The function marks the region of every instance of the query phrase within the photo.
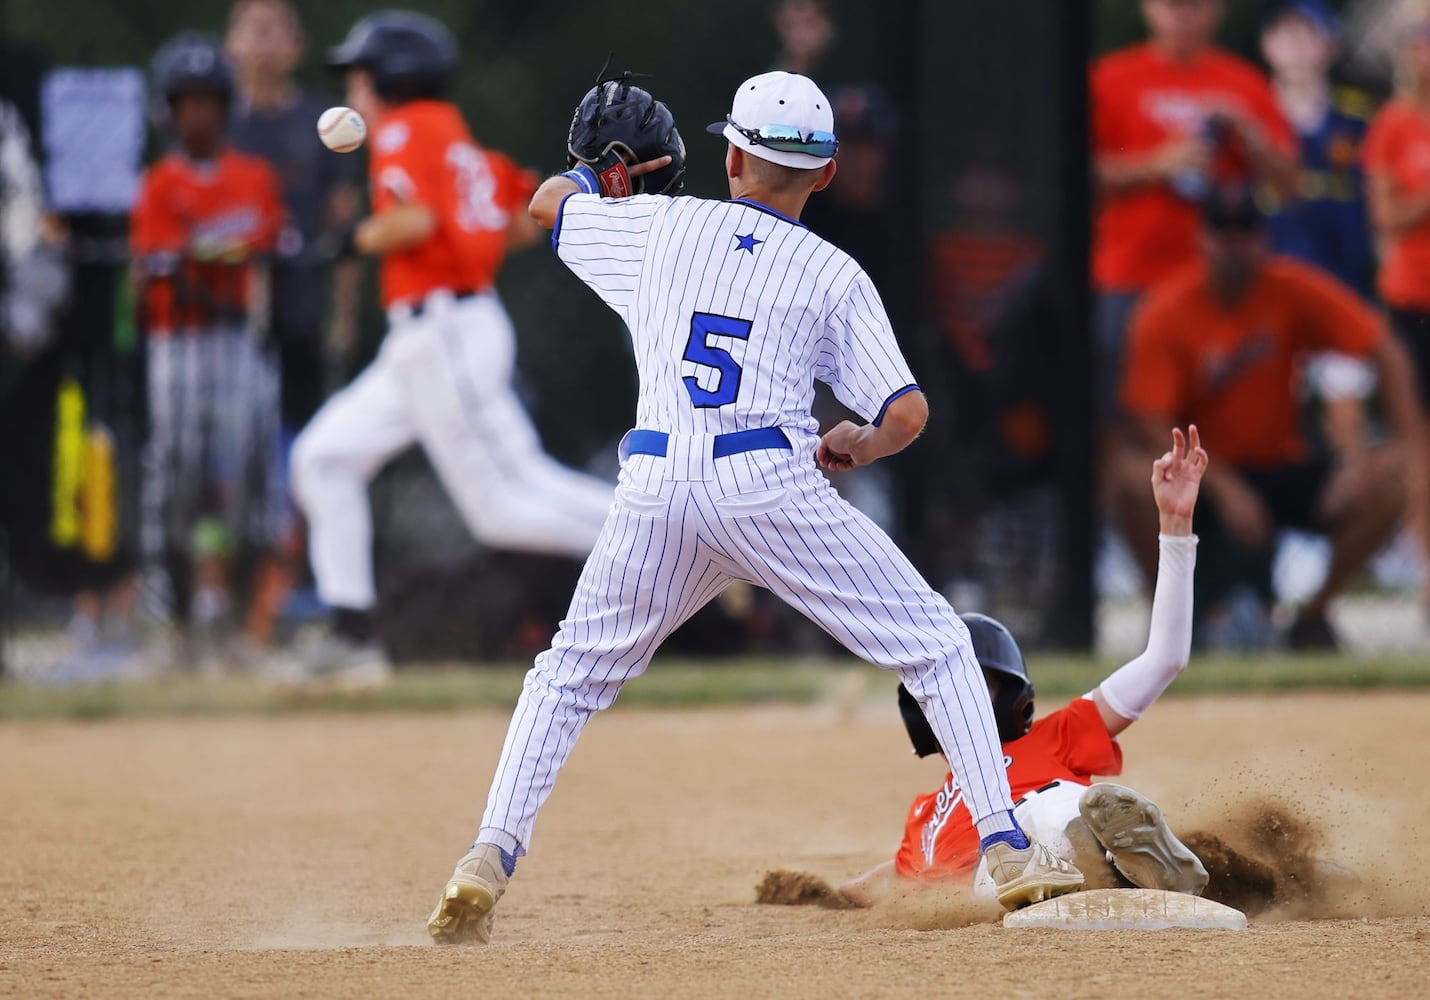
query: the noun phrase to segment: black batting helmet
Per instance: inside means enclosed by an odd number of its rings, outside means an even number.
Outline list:
[[[163,105],[155,104],[155,118],[164,122],[175,99],[185,93],[213,93],[227,103],[231,102],[234,92],[234,78],[217,39],[206,33],[187,31],[174,36],[159,49],[150,64],[154,93],[163,99]]]
[[[627,72],[615,79],[603,80],[588,91],[576,108],[568,133],[568,167],[578,162],[593,164],[613,148],[629,163],[642,162],[669,155],[673,161],[663,168],[631,179],[634,193],[677,195],[683,190],[686,149],[669,109],[646,90],[633,84],[636,74]]]
[[[1034,688],[1018,644],[1006,627],[993,618],[976,612],[960,616],[969,631],[977,661],[983,670],[999,675],[999,693],[993,700],[993,710],[1001,742],[1007,743],[1025,735],[1031,726],[1034,713]],[[939,743],[917,701],[904,685],[900,683],[898,696],[901,715],[915,752],[920,758],[942,751]]]
[[[425,15],[406,10],[383,10],[365,17],[354,24],[343,42],[329,51],[328,66],[339,71],[358,66],[371,73],[376,94],[386,103],[395,105],[423,98],[438,99],[447,98],[458,61],[458,46],[450,32],[439,22]]]

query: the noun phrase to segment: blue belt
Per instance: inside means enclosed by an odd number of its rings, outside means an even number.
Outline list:
[[[715,435],[711,456],[716,459],[757,450],[777,450],[793,451],[792,445],[782,430],[776,426]],[[626,435],[627,454],[666,457],[669,435],[664,432],[642,429],[633,429]]]

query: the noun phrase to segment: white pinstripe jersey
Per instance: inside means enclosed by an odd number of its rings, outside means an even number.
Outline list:
[[[640,386],[635,426],[677,434],[718,434],[763,427],[782,427],[792,438],[819,433],[811,411],[815,378],[828,384],[842,403],[876,424],[890,401],[915,386],[873,283],[850,256],[791,219],[753,202],[641,195],[615,200],[575,193],[563,201],[552,239],[562,261],[624,319],[632,335]]]

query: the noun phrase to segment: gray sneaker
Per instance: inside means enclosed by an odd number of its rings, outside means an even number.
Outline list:
[[[359,642],[326,630],[301,636],[289,651],[277,657],[265,673],[269,681],[280,686],[296,688],[311,693],[359,691],[380,688],[391,680],[392,668],[382,647],[377,642]]]
[[[436,944],[489,943],[494,921],[492,910],[506,890],[509,880],[502,866],[499,848],[484,844],[477,846],[459,861],[451,878],[446,885],[441,899],[428,920],[427,929]]]
[[[1017,849],[1006,843],[995,843],[984,853],[988,872],[994,883],[997,899],[1005,909],[1012,910],[1078,890],[1084,885],[1084,876],[1075,866],[1051,853],[1046,847],[1034,840],[1027,848]]]
[[[1171,831],[1156,805],[1136,791],[1110,782],[1091,785],[1082,795],[1079,804],[1080,814],[1108,855],[1108,859],[1121,874],[1136,887],[1199,895],[1206,887],[1209,877],[1204,865]]]

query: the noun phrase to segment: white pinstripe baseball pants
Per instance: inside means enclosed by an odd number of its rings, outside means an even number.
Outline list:
[[[735,579],[764,586],[805,614],[860,657],[897,673],[923,708],[947,754],[975,821],[1013,809],[988,691],[961,620],[878,527],[841,499],[813,465],[810,440],[793,454],[766,452],[709,460],[709,436],[669,459],[636,456],[625,462],[616,501],[582,573],[571,606],[550,649],[538,656],[527,677],[505,740],[478,838],[519,856],[529,847],[534,821],[574,743],[593,713],[612,705],[624,681],[642,673],[663,639]],[[681,469],[684,480],[662,479],[669,469]]]
[[[331,398],[296,439],[290,463],[294,494],[309,520],[310,555],[320,597],[331,606],[368,609],[377,601],[372,562],[372,526],[367,484],[387,462],[414,443],[422,444],[438,476],[473,535],[485,544],[525,551],[584,557],[591,549],[610,506],[611,487],[600,480],[560,465],[543,451],[536,431],[511,386],[516,350],[514,330],[497,296],[488,292],[459,302],[435,292],[421,317],[396,317],[377,358],[351,385]]]

